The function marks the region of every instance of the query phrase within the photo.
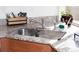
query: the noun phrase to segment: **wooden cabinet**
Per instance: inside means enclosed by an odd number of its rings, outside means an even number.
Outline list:
[[[1,38],[0,40],[0,52],[1,50]]]
[[[8,51],[9,47],[8,48],[9,44],[9,40],[8,42],[7,38],[1,38],[1,52],[3,52]]]
[[[3,37],[1,50],[3,51],[16,52],[56,52],[56,49],[51,47],[49,44],[43,44],[32,42],[20,40],[18,40],[7,38],[6,39],[4,38]]]

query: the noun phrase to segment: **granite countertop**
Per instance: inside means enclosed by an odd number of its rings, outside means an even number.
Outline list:
[[[57,40],[46,39],[48,38],[34,37],[34,36],[25,36],[25,35],[18,35],[17,33],[16,35],[13,36],[14,35],[6,36],[11,38],[13,38],[17,40],[32,41],[32,42],[43,43],[43,44],[51,44],[52,45],[54,42],[56,42]],[[51,41],[52,41],[52,42]],[[50,43],[51,42],[51,43]]]
[[[67,34],[64,36],[63,40],[57,41],[57,40],[53,40],[54,39],[40,38],[40,37],[37,37],[37,38],[36,37],[24,36],[23,35],[17,35],[17,34],[13,36],[13,35],[9,35],[7,36],[7,34],[9,31],[13,31],[13,30],[19,29],[19,28],[25,28],[26,27],[26,28],[31,28],[30,25],[26,25],[26,24],[25,25],[20,25],[20,26],[5,26],[4,24],[3,26],[0,26],[1,29],[0,29],[0,35],[2,35],[1,37],[3,36],[11,37],[17,39],[19,38],[20,40],[29,40],[29,41],[33,41],[33,42],[39,42],[39,43],[50,44],[52,47],[55,47],[58,51],[64,51],[64,52],[68,52],[68,51],[75,51],[76,50],[76,51],[79,51],[79,48],[78,47],[77,48],[73,40],[73,35],[72,35],[75,32],[79,31],[79,28],[75,26],[73,26],[67,30]],[[72,36],[70,36],[71,34]],[[69,36],[71,37],[69,38]],[[72,38],[70,39],[70,38]]]

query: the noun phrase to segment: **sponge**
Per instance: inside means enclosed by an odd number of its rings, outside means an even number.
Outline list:
[[[59,25],[60,30],[61,29],[64,29],[64,25]]]

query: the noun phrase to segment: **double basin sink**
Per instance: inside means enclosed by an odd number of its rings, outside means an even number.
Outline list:
[[[28,36],[40,37],[50,39],[58,39],[64,36],[65,32],[58,31],[50,30],[43,29],[39,28],[34,28],[36,29],[32,28],[31,29],[29,28],[22,28],[18,29],[14,31],[12,31],[11,35],[13,32],[14,36],[15,34]]]

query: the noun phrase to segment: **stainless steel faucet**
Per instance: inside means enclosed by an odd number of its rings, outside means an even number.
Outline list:
[[[43,30],[44,28],[44,19],[42,17],[41,21],[42,23],[41,22],[42,28]]]

